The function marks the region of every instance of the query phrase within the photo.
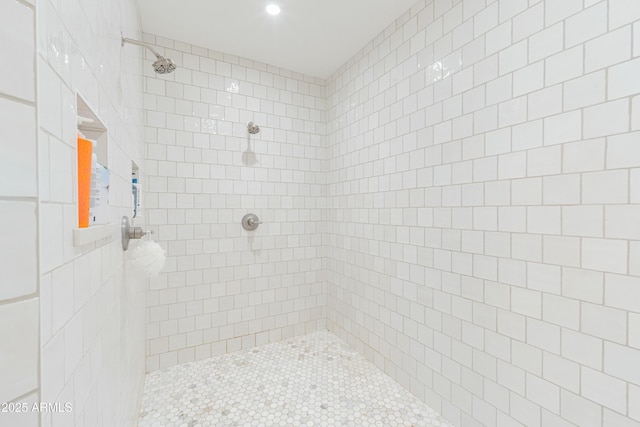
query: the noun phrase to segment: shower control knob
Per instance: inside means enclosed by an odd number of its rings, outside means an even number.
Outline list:
[[[257,229],[258,225],[263,223],[259,220],[259,219],[255,214],[249,213],[251,214],[246,214],[242,219],[242,226],[245,230],[249,231],[253,231]]]

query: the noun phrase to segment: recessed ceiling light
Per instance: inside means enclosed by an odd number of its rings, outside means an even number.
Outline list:
[[[281,10],[279,6],[275,4],[269,4],[266,8],[267,13],[274,16],[280,14]]]

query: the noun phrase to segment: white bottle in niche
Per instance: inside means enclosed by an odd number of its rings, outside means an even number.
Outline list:
[[[97,162],[96,147],[98,146],[96,141],[90,140],[93,144],[92,165],[91,190],[90,203],[90,225],[96,225],[107,224],[109,221],[109,194],[110,172],[107,168]]]
[[[133,214],[132,218],[141,218],[142,216],[141,191],[141,187],[138,181],[137,175],[133,172],[132,183],[132,192]]]
[[[95,225],[106,224],[109,222],[109,193],[110,171],[105,167],[99,163],[96,163],[96,169],[95,178],[96,180],[95,193],[91,193],[94,200],[91,210],[90,219],[91,217],[91,224]]]
[[[97,156],[96,151],[97,145],[97,141],[93,140],[89,140],[92,144],[92,156],[91,171],[90,194],[89,226],[96,225],[95,218],[97,196]]]

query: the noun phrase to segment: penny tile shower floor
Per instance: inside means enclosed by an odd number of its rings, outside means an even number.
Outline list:
[[[449,426],[436,412],[420,401],[331,333],[323,331],[254,348],[152,372],[147,375],[139,423],[141,427],[172,426],[189,427],[224,426]]]

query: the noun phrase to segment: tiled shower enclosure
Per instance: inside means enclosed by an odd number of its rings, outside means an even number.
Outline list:
[[[311,76],[143,31],[139,0],[7,0],[0,2],[0,50],[8,64],[0,69],[0,268],[0,403],[69,402],[73,412],[0,413],[0,425],[27,427],[234,424],[256,422],[394,425],[640,427],[640,0],[419,0],[328,76]],[[89,244],[73,244],[77,218],[77,99],[83,99],[108,130],[112,234]],[[168,255],[164,272],[148,281],[133,276],[116,227],[123,215],[131,215],[131,164],[138,165],[143,204],[138,224],[150,229]],[[136,46],[120,46],[121,34],[150,43],[179,66],[173,74],[157,75],[150,66],[156,57]],[[263,222],[256,231],[244,231],[239,222],[250,212]],[[262,128],[258,135],[246,132],[249,120]]]
[[[147,217],[171,255],[168,272],[152,282],[148,300],[147,369],[161,368],[328,328],[455,425],[631,425],[640,418],[640,387],[633,360],[640,360],[638,340],[639,282],[640,153],[634,130],[640,128],[637,78],[640,43],[635,43],[640,7],[629,1],[420,1],[377,36],[326,81],[151,35],[145,37],[181,61],[182,69],[169,79],[156,79],[147,69],[145,104],[150,203]],[[241,230],[239,218],[253,211],[266,222],[253,234]],[[246,124],[250,119],[264,127],[260,135],[247,135]]]

